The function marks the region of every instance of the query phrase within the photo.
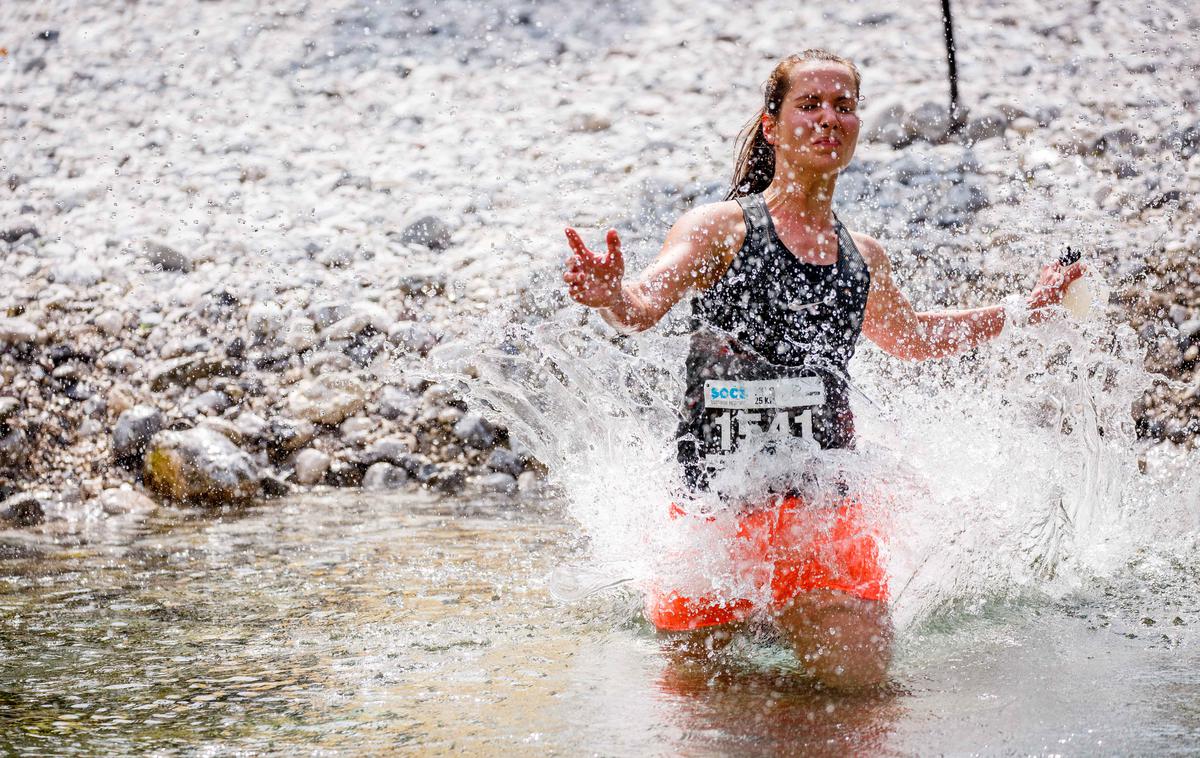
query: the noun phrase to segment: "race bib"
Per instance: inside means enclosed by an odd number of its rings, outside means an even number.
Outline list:
[[[732,451],[739,440],[762,434],[779,434],[813,440],[813,413],[826,403],[825,384],[819,376],[762,380],[730,381],[708,380],[704,382],[704,406],[714,434],[707,444],[725,454]]]

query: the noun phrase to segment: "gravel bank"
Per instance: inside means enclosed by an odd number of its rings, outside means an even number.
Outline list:
[[[759,84],[777,57],[814,43],[856,58],[865,72],[865,141],[841,184],[840,214],[850,225],[881,236],[918,305],[973,305],[1030,283],[1038,263],[1077,243],[1113,288],[1112,313],[1135,326],[1148,349],[1147,366],[1180,382],[1158,387],[1134,409],[1143,437],[1191,444],[1200,428],[1200,234],[1195,197],[1200,184],[1196,7],[1183,1],[1128,8],[1109,3],[974,3],[957,11],[963,99],[971,113],[963,134],[947,135],[938,4],[881,12],[862,3],[823,9],[769,1],[736,10],[723,3],[521,3],[502,7],[457,0],[388,7],[234,0],[194,4],[11,2],[0,11],[4,108],[0,199],[0,465],[12,523],[38,522],[30,497],[50,516],[89,504],[109,511],[144,507],[121,486],[149,487],[159,497],[211,491],[222,501],[315,485],[473,487],[502,493],[535,486],[537,464],[445,390],[413,372],[424,353],[490,317],[536,318],[567,307],[556,287],[561,225],[622,230],[636,265],[652,255],[669,219],[682,208],[720,195],[730,166],[732,136],[757,106]],[[233,448],[198,438],[179,437],[189,429],[211,429]]]

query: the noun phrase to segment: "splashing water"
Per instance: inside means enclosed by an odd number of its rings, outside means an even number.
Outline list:
[[[851,394],[859,441],[856,451],[817,451],[793,444],[777,445],[773,456],[748,448],[722,475],[742,477],[749,492],[791,472],[823,472],[826,480],[846,482],[886,535],[882,546],[887,560],[895,620],[901,630],[950,610],[970,612],[998,598],[1059,597],[1086,589],[1090,580],[1118,574],[1141,556],[1182,551],[1200,523],[1200,473],[1193,458],[1146,462],[1130,417],[1130,405],[1158,380],[1141,367],[1143,357],[1131,328],[1098,318],[1082,324],[1059,317],[1004,338],[963,358],[905,366],[865,349],[850,367],[856,386]],[[671,581],[722,584],[715,530],[697,527],[697,519],[668,520],[667,509],[683,492],[674,439],[687,339],[656,332],[618,338],[601,325],[570,326],[563,317],[530,327],[510,322],[493,333],[445,346],[430,356],[442,381],[453,380],[471,401],[494,415],[549,468],[550,479],[565,495],[570,513],[590,538],[592,564],[556,571],[549,584],[559,598],[568,601],[629,581],[642,582],[672,574]],[[686,507],[720,515],[719,504],[697,501]]]

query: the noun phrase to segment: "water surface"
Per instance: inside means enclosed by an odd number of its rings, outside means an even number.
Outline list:
[[[768,639],[738,640],[731,665],[723,668],[670,655],[641,618],[635,593],[627,586],[564,605],[549,595],[546,578],[560,565],[586,561],[586,544],[557,502],[452,502],[414,494],[370,495],[337,493],[301,497],[238,512],[164,515],[139,528],[89,533],[68,545],[8,532],[0,574],[0,748],[29,755],[150,751],[193,753],[357,754],[388,751],[470,754],[700,755],[1006,753],[1188,753],[1200,742],[1200,655],[1194,630],[1200,622],[1200,597],[1179,587],[1180,566],[1165,573],[1144,566],[1063,599],[1008,599],[945,611],[902,632],[893,685],[884,694],[851,698],[825,693],[798,675],[789,653]]]

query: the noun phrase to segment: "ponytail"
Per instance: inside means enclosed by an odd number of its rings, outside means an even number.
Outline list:
[[[746,124],[738,135],[736,151],[737,155],[731,187],[725,199],[729,200],[762,192],[768,187],[774,175],[775,161],[774,147],[767,140],[764,133],[763,119],[767,111],[764,107]]]

